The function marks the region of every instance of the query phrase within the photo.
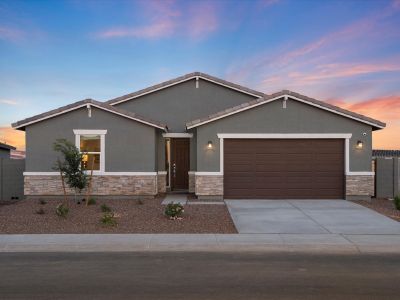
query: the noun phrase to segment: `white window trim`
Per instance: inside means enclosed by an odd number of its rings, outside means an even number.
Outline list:
[[[75,135],[75,145],[80,151],[80,139],[81,135],[100,135],[100,170],[93,170],[93,174],[95,175],[99,175],[100,174],[105,173],[105,135],[107,132],[107,130],[94,130],[78,129],[74,129],[73,131]],[[85,172],[90,172],[89,170]]]
[[[345,141],[344,145],[345,157],[345,175],[362,175],[375,175],[375,172],[350,172],[350,139],[353,135],[348,133],[320,134],[271,134],[249,133],[244,134],[240,133],[218,134],[217,135],[220,140],[220,172],[196,172],[195,175],[200,175],[215,176],[224,174],[224,139],[265,139],[344,139]]]

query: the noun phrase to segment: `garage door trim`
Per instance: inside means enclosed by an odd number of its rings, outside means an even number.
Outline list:
[[[352,133],[337,133],[315,134],[294,134],[290,133],[286,134],[271,134],[249,133],[218,133],[217,135],[220,140],[220,172],[212,172],[216,175],[224,175],[224,139],[345,139],[345,147],[344,151],[345,175],[350,175],[349,164],[350,156],[349,145],[349,141],[352,136]],[[208,175],[207,173],[202,175]],[[198,175],[202,174],[197,173]],[[372,175],[374,174],[372,171]]]

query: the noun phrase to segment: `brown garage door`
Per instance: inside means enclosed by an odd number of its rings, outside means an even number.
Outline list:
[[[344,141],[339,139],[224,139],[224,193],[226,199],[327,199],[342,199],[344,195]]]

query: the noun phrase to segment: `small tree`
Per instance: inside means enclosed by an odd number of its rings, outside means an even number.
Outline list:
[[[54,150],[61,153],[63,156],[64,160],[57,163],[55,168],[61,172],[67,183],[70,188],[74,189],[74,197],[76,202],[76,195],[82,191],[87,185],[88,181],[87,176],[82,168],[82,159],[84,154],[80,153],[79,149],[76,148],[74,144],[64,139],[57,139],[54,145]]]

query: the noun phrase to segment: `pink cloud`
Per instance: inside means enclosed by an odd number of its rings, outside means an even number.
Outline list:
[[[12,28],[10,27],[0,26],[0,39],[7,40],[15,42],[19,41],[24,38],[25,34],[24,32],[18,29]]]
[[[203,1],[190,3],[187,7],[182,8],[178,8],[173,0],[168,1],[152,1],[142,2],[143,8],[143,15],[149,20],[147,24],[136,26],[127,26],[117,27],[105,30],[97,34],[98,37],[106,39],[113,38],[125,38],[123,37],[133,38],[152,39],[169,37],[173,35],[181,35],[196,39],[201,38],[217,30],[218,26],[218,20],[216,12],[216,7],[214,2],[209,2]]]
[[[339,99],[327,101],[332,104],[381,120],[387,123],[387,127],[385,129],[374,132],[373,137],[373,148],[390,149],[400,149],[400,96],[387,96],[385,97],[380,97],[361,102],[353,103],[344,101]]]
[[[215,31],[218,27],[218,19],[216,13],[216,9],[214,5],[210,2],[198,2],[193,5],[190,9],[188,20],[187,28],[189,36],[196,38],[201,37],[205,35]]]

